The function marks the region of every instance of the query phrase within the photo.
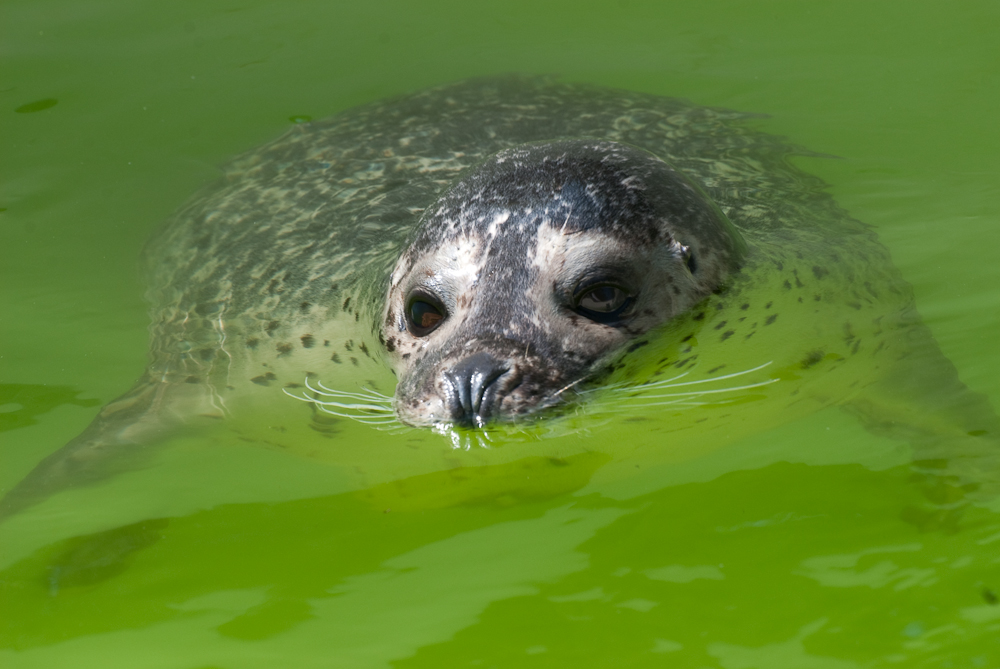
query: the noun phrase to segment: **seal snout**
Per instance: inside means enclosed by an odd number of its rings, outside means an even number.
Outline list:
[[[499,361],[487,352],[478,352],[460,361],[442,374],[444,399],[445,405],[453,420],[458,424],[471,427],[481,427],[486,424],[496,411],[505,393],[517,382],[507,361]]]

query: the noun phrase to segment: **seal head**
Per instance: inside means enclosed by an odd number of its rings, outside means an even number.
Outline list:
[[[628,342],[692,307],[718,287],[739,265],[746,248],[737,230],[699,188],[653,154],[611,141],[574,140],[522,145],[499,152],[459,180],[425,212],[415,239],[401,256],[391,276],[384,321],[386,349],[399,378],[394,405],[400,421],[415,426],[450,424],[480,427],[491,421],[519,418],[565,402],[580,382],[597,375]]]

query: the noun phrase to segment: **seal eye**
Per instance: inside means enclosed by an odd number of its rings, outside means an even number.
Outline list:
[[[622,315],[632,303],[632,298],[624,289],[612,284],[599,284],[587,286],[578,293],[574,300],[574,311],[596,322],[604,324],[611,324],[620,320]]]
[[[410,297],[405,310],[409,329],[413,335],[420,337],[430,334],[446,317],[446,310],[436,298],[420,292],[415,292]]]

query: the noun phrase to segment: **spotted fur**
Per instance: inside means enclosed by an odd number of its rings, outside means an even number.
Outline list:
[[[676,401],[656,385],[681,373],[703,380],[757,370],[763,380],[736,400],[746,402],[770,396],[775,415],[851,402],[873,429],[907,422],[924,435],[943,429],[978,438],[999,431],[986,401],[965,390],[914,311],[912,294],[870,228],[847,215],[827,194],[822,183],[791,165],[788,156],[812,154],[748,126],[752,115],[691,104],[683,100],[519,77],[464,81],[353,109],[323,121],[301,124],[270,144],[234,159],[220,181],[194,198],[153,235],[144,254],[152,316],[151,363],[135,388],[107,406],[85,432],[43,462],[5,500],[7,512],[50,490],[99,478],[120,449],[149,441],[172,425],[193,415],[223,416],[244,398],[266,396],[291,403],[281,389],[309,387],[319,378],[330,386],[388,394],[395,383],[391,371],[416,369],[427,352],[399,331],[399,288],[423,262],[437,268],[449,258],[489,258],[491,240],[500,228],[528,221],[519,193],[489,194],[482,182],[525,169],[524,189],[539,186],[529,178],[536,144],[581,139],[586,146],[630,146],[694,184],[735,227],[737,236],[721,225],[697,225],[669,240],[663,229],[644,239],[611,224],[579,233],[610,248],[670,248],[673,241],[698,247],[687,271],[719,274],[718,281],[681,292],[677,309],[650,307],[650,321],[610,347],[617,355],[603,361],[606,384],[629,388],[658,406]],[[583,203],[589,175],[556,197],[522,244],[504,244],[513,266],[534,269],[510,299],[535,299],[555,281],[551,265],[568,257],[558,229],[567,203]],[[557,350],[572,358],[575,338],[555,334],[524,354],[525,365],[560,371],[543,362]],[[455,260],[453,272],[488,284],[487,264]],[[892,412],[869,410],[873,389],[883,398],[905,397]],[[476,297],[460,290],[453,296],[456,313],[473,314]],[[512,341],[545,318],[508,324]],[[583,351],[571,366],[589,370],[598,356]],[[691,418],[684,427],[727,418],[726,412]],[[314,427],[325,436],[336,429],[328,418]],[[427,386],[401,384],[403,392],[424,393]],[[937,428],[930,417],[946,414],[948,428]],[[544,395],[562,381],[554,377],[540,387]],[[709,209],[694,209],[696,221]]]

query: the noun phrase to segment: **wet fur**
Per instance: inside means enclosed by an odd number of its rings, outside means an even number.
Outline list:
[[[588,138],[623,142],[657,155],[697,184],[738,228],[748,247],[743,269],[716,292],[671,323],[630,345],[610,364],[607,384],[625,383],[635,388],[630,400],[660,393],[646,384],[684,372],[703,379],[771,362],[754,380],[778,380],[742,399],[765,401],[778,421],[834,404],[850,407],[874,430],[908,438],[931,453],[974,436],[990,439],[1000,431],[989,404],[963,386],[915,312],[912,294],[871,229],[847,215],[824,190],[823,183],[790,165],[788,156],[810,153],[748,126],[749,115],[661,97],[514,77],[463,82],[353,109],[324,121],[298,126],[283,137],[231,162],[223,179],[193,199],[152,237],[144,254],[151,307],[151,360],[146,374],[131,391],[104,408],[87,431],[42,462],[3,502],[6,515],[65,487],[101,480],[127,455],[196,415],[223,417],[246,398],[262,396],[295,404],[280,391],[301,389],[307,378],[355,391],[362,385],[387,394],[393,385],[386,358],[398,346],[383,330],[383,295],[398,258],[414,238],[421,216],[458,178],[496,152],[527,142]],[[980,463],[994,451],[970,447],[970,463]],[[703,419],[725,422],[727,413],[717,410]],[[689,429],[700,417],[678,422],[678,429]]]

